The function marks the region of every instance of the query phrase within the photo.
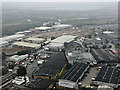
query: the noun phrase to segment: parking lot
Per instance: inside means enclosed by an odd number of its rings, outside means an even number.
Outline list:
[[[85,78],[81,81],[82,85],[87,86],[89,86],[92,82],[92,78],[95,77],[98,71],[97,71],[96,67],[91,67],[88,74],[87,73],[86,77],[83,77]]]

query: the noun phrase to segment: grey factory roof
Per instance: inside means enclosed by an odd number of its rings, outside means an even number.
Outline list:
[[[101,42],[105,42],[103,40],[91,39],[85,39],[84,43],[91,44],[97,43],[100,44]]]
[[[70,70],[65,73],[61,78],[61,79],[65,80],[69,80],[75,82],[79,79],[81,78],[79,77],[82,77],[84,73],[89,67],[89,65],[85,64],[80,63],[82,64],[79,63],[75,63]]]
[[[120,73],[120,71],[116,68],[111,67],[107,66],[103,66],[99,72],[96,78],[95,77],[95,81],[98,81],[106,83],[118,84]]]
[[[65,64],[66,64],[67,59],[66,58],[65,54],[62,52],[58,52],[54,54],[53,53],[53,57],[52,55],[50,59],[49,57],[49,60],[38,70],[33,74],[38,76],[41,75],[54,76],[58,73],[60,73],[60,72]]]
[[[87,52],[81,52],[80,50],[76,50],[71,52],[72,55],[69,55],[68,57],[69,59],[68,60],[70,63],[72,59],[74,62],[83,63],[91,63],[89,64],[97,63],[93,56],[92,57],[91,53]]]
[[[103,50],[105,49],[93,49],[92,48],[91,53],[98,63],[99,62],[118,62],[119,61],[117,56],[113,56],[112,53],[108,53],[110,52]]]

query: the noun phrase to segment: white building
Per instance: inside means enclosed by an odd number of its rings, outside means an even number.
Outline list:
[[[44,31],[52,29],[52,27],[46,27],[43,26],[39,27],[35,27],[36,30],[39,30]]]
[[[97,89],[98,90],[115,90],[111,87],[106,85],[99,85]]]
[[[24,47],[28,48],[32,48],[37,49],[41,47],[41,44],[37,44],[25,42],[16,42],[12,44],[14,45],[12,46]]]
[[[52,26],[53,28],[58,30],[63,29],[71,28],[73,26],[66,24],[58,24],[60,25],[56,25]]]
[[[19,34],[21,35],[14,35],[3,37],[2,36],[2,41],[9,41],[7,42],[15,40],[19,38],[24,38],[26,36],[23,34]]]
[[[24,40],[29,41],[37,43],[41,43],[45,41],[45,39],[43,38],[28,38]]]
[[[9,61],[12,61],[18,63],[21,61],[22,61],[28,57],[28,54],[24,54],[26,55],[19,55],[21,56],[17,55],[11,56]]]
[[[64,36],[61,36],[51,41],[52,42],[48,44],[45,48],[47,47],[51,49],[52,50],[62,51],[60,50],[66,47],[64,46],[67,44],[69,44],[75,40],[76,40],[77,36],[66,35],[62,35]]]

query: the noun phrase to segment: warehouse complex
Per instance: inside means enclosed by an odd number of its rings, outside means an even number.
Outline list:
[[[118,88],[119,82],[120,71],[116,68],[115,68],[108,66],[103,66],[99,72],[96,78],[95,79],[94,84],[99,85],[103,84],[106,85],[116,88]]]
[[[52,42],[48,44],[50,45],[45,46],[47,47],[51,50],[60,51],[64,48],[65,48],[65,46],[69,44],[70,46],[70,43],[77,39],[77,36],[66,35],[62,35],[64,36],[61,36],[51,41]]]
[[[49,58],[49,60],[45,63],[44,64],[41,68],[33,73],[33,77],[36,78],[52,79],[55,79],[61,75],[64,70],[65,69],[67,60],[66,57],[63,52],[58,52],[54,54],[54,56],[53,54],[51,58]]]
[[[83,77],[84,73],[88,70],[89,66],[90,65],[85,64],[75,63],[69,71],[68,71],[64,74],[62,76],[59,80],[58,84],[60,87],[60,88],[64,87],[62,88],[76,88],[77,86],[78,81]]]

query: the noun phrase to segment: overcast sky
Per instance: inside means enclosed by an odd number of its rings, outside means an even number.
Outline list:
[[[120,0],[2,0],[2,2],[119,2]]]

